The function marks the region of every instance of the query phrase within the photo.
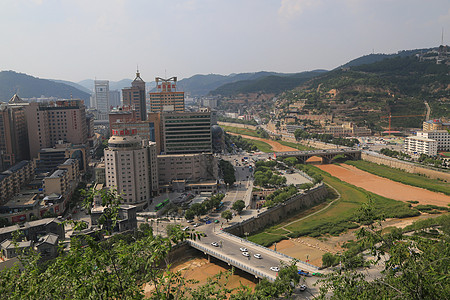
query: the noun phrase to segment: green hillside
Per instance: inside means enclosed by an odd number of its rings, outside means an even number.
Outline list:
[[[238,81],[236,82],[225,84],[211,92],[212,95],[233,96],[233,95],[249,93],[263,93],[272,94],[270,93],[278,94],[284,91],[289,90],[301,84],[314,77],[324,73],[327,71],[319,70],[314,71],[293,74],[278,74],[265,76],[255,79]]]
[[[418,53],[426,52],[433,49],[434,48],[426,48],[428,49],[424,49],[406,50],[398,51],[398,53],[390,54],[381,54],[383,53],[371,54],[365,55],[358,58],[354,59],[343,65],[339,68],[347,67],[358,66],[366,64],[370,64],[390,58],[399,57],[405,57],[414,55]]]
[[[202,75],[198,74],[191,77],[180,80],[177,84],[177,87],[179,90],[187,92],[194,96],[203,96],[208,94],[212,91],[220,87],[231,83],[244,81],[249,80],[254,80],[276,74],[278,73],[273,72],[268,72],[260,71],[262,72],[248,73],[242,73],[226,75],[210,74],[206,75]]]
[[[323,114],[332,114],[336,118],[346,121],[352,121],[362,125],[367,125],[373,129],[380,130],[387,127],[387,120],[379,117],[390,115],[420,115],[426,113],[425,100],[429,103],[431,110],[431,118],[449,117],[450,113],[450,85],[449,66],[428,61],[422,62],[413,56],[402,57],[398,56],[373,63],[334,70],[315,78],[291,92],[283,95],[278,102],[278,106],[285,107],[299,99],[306,99],[306,104],[303,108],[303,113]],[[392,118],[392,128],[411,127],[420,127],[425,117]]]
[[[70,99],[71,98],[84,100],[87,106],[89,104],[90,96],[89,94],[69,85],[50,80],[37,78],[32,76],[21,73],[17,73],[13,71],[0,71],[0,101],[7,102],[16,92],[21,98],[42,97],[40,96],[50,97],[54,97],[66,99]]]

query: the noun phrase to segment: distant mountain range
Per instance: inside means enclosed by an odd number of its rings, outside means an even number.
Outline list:
[[[225,75],[214,74],[202,75],[198,74],[191,77],[177,81],[177,89],[193,96],[217,95],[228,96],[249,93],[272,93],[277,94],[292,89],[317,76],[326,74],[327,70],[316,70],[313,71],[289,74],[263,71],[252,73],[244,73]],[[94,87],[94,79],[87,79],[77,83],[60,80],[50,80],[37,78],[32,76],[12,71],[2,71],[0,74],[0,101],[8,101],[16,92],[21,97],[25,98],[45,96],[48,97],[71,98],[70,97],[83,99],[89,105],[90,95]],[[336,69],[359,66],[373,63],[381,61],[385,59],[399,56],[404,57],[430,50],[430,49],[421,49],[400,51],[395,54],[371,54],[360,57],[349,62]],[[119,81],[110,81],[110,90],[120,90],[131,85],[132,79],[123,79]],[[147,88],[154,90],[155,82],[147,82]]]
[[[209,93],[215,95],[230,96],[238,94],[255,93],[277,94],[294,88],[309,80],[328,71],[325,70],[314,70],[316,71],[311,71],[293,74],[274,73],[270,75],[264,76],[254,79],[242,80],[222,85],[214,90]]]
[[[25,74],[12,71],[0,71],[0,101],[5,102],[9,101],[13,95],[17,93],[22,98],[43,97],[55,97],[65,99],[69,99],[71,98],[84,100],[87,105],[89,104],[90,94],[83,91],[71,85],[65,83],[52,81],[53,80],[42,79]]]
[[[130,87],[133,80],[134,79],[123,79],[119,81],[109,81],[109,89],[110,91],[115,90],[119,90],[120,92],[123,88],[127,87]],[[92,92],[94,88],[94,79],[87,79],[76,83],[79,85]]]

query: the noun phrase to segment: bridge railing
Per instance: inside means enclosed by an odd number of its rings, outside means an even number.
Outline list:
[[[253,242],[234,235],[220,229],[219,234],[222,233],[229,236],[229,237],[238,239],[239,240],[244,243],[248,243],[252,244],[252,245],[262,249],[262,250],[266,250],[271,252],[275,254],[283,257],[289,260],[290,261],[294,260],[294,258],[291,257],[285,254],[278,252],[274,250],[255,243]],[[318,267],[303,261],[296,259],[295,260],[296,260],[301,263],[306,265],[316,270],[320,269]]]
[[[265,277],[266,278],[273,282],[276,278],[276,276],[271,276],[267,274],[257,270],[254,268],[230,258],[227,256],[212,250],[194,241],[188,239],[188,243],[193,247],[215,257],[231,264],[232,265],[237,267],[261,278]]]

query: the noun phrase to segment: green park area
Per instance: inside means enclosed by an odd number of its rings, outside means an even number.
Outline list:
[[[243,138],[243,140],[244,140],[251,144],[255,146],[261,151],[266,153],[270,153],[274,151],[273,150],[271,146],[267,143],[262,141],[247,139]]]
[[[303,151],[315,150],[317,148],[315,148],[301,144],[279,140],[277,140],[277,142],[285,146],[286,146],[298,149],[298,150]]]
[[[346,161],[346,163],[364,171],[368,172],[375,175],[399,182],[409,185],[418,187],[426,189],[431,191],[443,193],[450,196],[450,186],[448,182],[433,179],[417,174],[408,173],[404,171],[386,166],[360,160],[356,161]]]
[[[342,181],[326,172],[308,164],[307,167],[322,175],[326,184],[334,188],[329,188],[330,194],[326,202],[304,211],[299,211],[279,224],[265,228],[263,231],[248,237],[248,239],[254,242],[265,246],[269,246],[275,242],[292,237],[307,236],[316,237],[324,235],[337,235],[350,229],[357,228],[361,225],[371,223],[374,219],[381,218],[402,218],[420,215],[420,212],[410,207],[410,204],[386,198],[367,191]],[[373,219],[369,219],[363,218],[362,208],[367,206],[369,199],[371,203],[370,208]],[[306,218],[302,218],[318,211],[319,212]]]
[[[221,126],[224,131],[229,133],[233,133],[243,135],[253,136],[254,137],[269,138],[269,136],[264,130],[259,128],[260,129],[254,130],[245,128],[241,128],[229,126]]]

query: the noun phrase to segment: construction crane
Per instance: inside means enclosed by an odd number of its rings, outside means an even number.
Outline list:
[[[391,118],[398,118],[413,117],[426,116],[425,114],[417,115],[406,115],[396,116],[392,116],[391,114],[388,116],[383,116],[380,118],[389,118],[389,135],[391,135]]]

